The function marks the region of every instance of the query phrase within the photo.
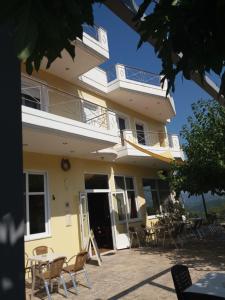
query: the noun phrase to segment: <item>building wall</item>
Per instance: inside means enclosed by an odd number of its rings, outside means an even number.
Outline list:
[[[77,86],[58,77],[41,70],[40,69],[39,73],[33,73],[33,77],[34,77],[50,85],[73,94],[77,97],[91,102],[93,103],[112,110],[118,113],[121,113],[127,116],[129,120],[129,128],[135,132],[135,121],[142,121],[145,125],[145,130],[158,133],[158,132],[163,133],[165,132],[165,124],[162,123],[147,117],[122,105],[117,104],[103,96],[88,91],[83,88]],[[75,101],[75,98],[69,95],[64,95],[52,90],[53,91],[48,92],[49,98],[49,112],[53,113],[73,119],[80,121],[82,116],[80,114],[81,110],[81,105],[79,100]],[[151,146],[158,146],[162,144],[162,139],[165,140],[166,138],[165,133],[160,135],[156,135],[151,138],[153,143]]]
[[[77,158],[69,158],[71,165],[71,169],[65,172],[61,168],[60,164],[62,157],[58,156],[24,152],[23,162],[24,164],[24,170],[41,171],[46,171],[48,175],[48,192],[50,211],[50,227],[51,233],[49,237],[42,239],[29,241],[25,242],[25,250],[30,256],[32,253],[32,249],[41,245],[46,245],[53,248],[55,252],[64,254],[69,257],[78,252],[81,248],[81,242],[79,218],[79,192],[85,192],[84,173],[104,174],[108,174],[109,178],[109,186],[112,192],[115,191],[114,179],[113,175],[120,175],[133,176],[135,180],[136,184],[137,200],[141,215],[143,219],[139,222],[146,223],[145,201],[143,196],[142,181],[142,177],[148,177],[157,178],[157,171],[146,168],[136,166],[111,163],[102,161],[84,160]],[[66,216],[67,212],[66,203],[69,203],[69,211],[71,214],[71,225],[68,226]],[[55,199],[53,199],[53,194]]]

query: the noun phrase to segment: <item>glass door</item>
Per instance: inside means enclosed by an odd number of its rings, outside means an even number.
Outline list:
[[[85,249],[87,249],[89,240],[89,214],[88,209],[87,194],[83,192],[81,192],[80,195],[80,202],[79,206],[80,214],[80,218],[81,236],[82,248]]]
[[[127,208],[125,198],[124,192],[113,192],[112,195],[113,212],[114,218],[114,228],[116,244],[116,248],[118,249],[122,249],[130,247],[129,229],[128,224]]]

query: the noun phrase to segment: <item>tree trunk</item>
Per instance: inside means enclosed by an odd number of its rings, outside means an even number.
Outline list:
[[[1,25],[0,30],[0,37],[1,45],[0,49],[1,71],[0,81],[1,113],[0,121],[1,135],[1,144],[0,151],[2,159],[1,166],[1,198],[0,221],[0,255],[1,259],[0,274],[0,299],[8,300],[25,299],[24,276],[24,213],[23,194],[22,189],[23,185],[22,170],[22,131],[20,89],[21,91],[20,74],[20,64],[15,54],[13,42],[12,42],[9,28]]]
[[[202,198],[204,210],[206,218],[207,221],[208,219],[208,215],[207,208],[205,200],[204,194],[202,194]]]

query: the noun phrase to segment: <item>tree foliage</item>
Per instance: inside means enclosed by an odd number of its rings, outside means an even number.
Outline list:
[[[186,124],[181,131],[181,135],[185,140],[185,144],[183,145],[183,149],[186,155],[187,159],[184,164],[174,163],[171,167],[168,178],[170,183],[171,189],[175,191],[178,197],[182,191],[187,192],[191,195],[199,195],[210,191],[217,194],[225,194],[225,112],[225,108],[220,105],[215,101],[210,100],[206,101],[201,100],[192,105],[193,116],[188,118],[187,126]]]
[[[92,6],[94,2],[102,2],[97,0],[22,0],[12,0],[10,1],[4,1],[4,5],[1,6],[0,15],[0,24],[11,26],[14,39],[16,52],[19,59],[26,63],[27,72],[31,74],[34,67],[37,72],[44,57],[47,59],[47,63],[46,67],[49,68],[51,64],[56,58],[61,57],[61,52],[65,48],[74,60],[75,54],[75,46],[73,42],[78,38],[82,39],[83,29],[82,24],[93,25],[93,15]]]
[[[214,71],[217,75],[221,76],[220,94],[225,95],[225,73],[224,69],[225,63],[225,41],[224,37],[225,19],[225,0],[219,0],[210,1],[202,0],[144,0],[135,18],[140,25],[138,29],[141,37],[139,46],[150,38],[155,41],[155,51],[157,55],[162,61],[162,68],[161,72],[168,81],[168,92],[171,88],[174,91],[175,78],[180,71],[186,79],[190,79],[192,74],[197,71],[203,79],[206,72]],[[175,66],[172,53],[178,54],[180,58]]]

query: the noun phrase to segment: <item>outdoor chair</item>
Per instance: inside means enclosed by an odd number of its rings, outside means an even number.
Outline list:
[[[50,252],[54,253],[54,251],[51,247],[43,246],[39,246],[35,248],[34,248],[32,252],[34,256],[35,255],[41,255],[46,254]]]
[[[154,244],[154,232],[151,228],[146,226],[145,224],[141,224],[141,228],[140,235],[141,239],[140,242],[146,246],[150,246],[153,242]]]
[[[134,241],[136,240],[139,248],[140,246],[140,241],[139,236],[137,231],[133,226],[129,226],[129,230],[130,244],[130,248],[132,247],[133,241]]]
[[[26,279],[26,275],[32,274],[32,269],[29,263],[28,256],[28,255],[25,251],[24,256],[25,268],[24,269],[25,277]]]
[[[51,298],[50,291],[53,291],[53,284],[55,280],[58,282],[58,289],[61,283],[62,284],[65,294],[66,298],[68,295],[67,290],[64,278],[62,274],[62,272],[63,266],[66,260],[66,257],[59,257],[50,262],[46,262],[41,264],[39,264],[38,268],[35,268],[35,278],[38,278],[40,281],[40,283],[43,282],[48,298],[48,300],[51,300]],[[49,284],[50,286],[50,290],[49,292]],[[32,296],[33,294],[33,289],[32,291]]]
[[[91,284],[85,266],[88,256],[88,252],[86,251],[81,251],[76,255],[72,257],[65,263],[67,265],[63,269],[64,272],[69,274],[74,288],[78,294],[78,288],[76,282],[76,276],[77,274],[84,273],[85,277],[87,282],[88,288],[91,288]],[[74,264],[69,265],[70,261],[75,257],[75,261]]]
[[[171,273],[174,284],[175,290],[177,295],[177,299],[179,300],[183,300],[185,299],[183,294],[184,290],[192,285],[192,282],[189,271],[187,266],[183,265],[177,265],[179,264],[175,265],[171,268]]]

